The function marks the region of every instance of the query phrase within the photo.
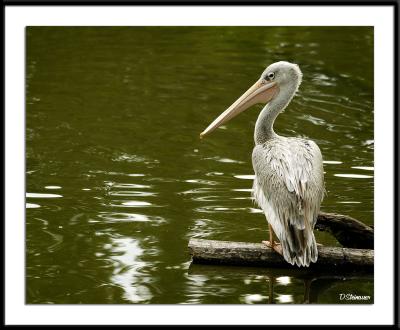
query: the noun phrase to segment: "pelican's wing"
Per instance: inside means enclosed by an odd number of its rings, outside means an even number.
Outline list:
[[[315,239],[312,233],[323,197],[324,191],[322,156],[318,146],[312,141],[295,138],[276,138],[254,148],[252,160],[256,176],[253,189],[254,198],[257,203],[264,211],[268,220],[281,242],[285,254],[284,246],[288,245],[285,259],[298,263],[294,255],[302,253],[314,244]]]

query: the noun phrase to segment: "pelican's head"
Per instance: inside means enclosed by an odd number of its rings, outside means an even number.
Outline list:
[[[302,73],[298,65],[289,62],[283,61],[278,62],[274,63],[267,67],[262,74],[260,78],[268,82],[275,82],[279,88],[284,88],[288,86],[295,87],[296,91],[301,82],[302,78]]]
[[[208,126],[200,135],[201,138],[210,133],[220,126],[250,107],[255,104],[260,103],[266,104],[278,96],[282,92],[287,91],[293,94],[296,92],[301,82],[302,74],[297,64],[293,64],[285,61],[281,61],[272,64],[265,69],[258,81],[252,86],[237,100]]]

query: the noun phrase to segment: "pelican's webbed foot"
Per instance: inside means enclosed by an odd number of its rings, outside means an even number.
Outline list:
[[[267,247],[271,248],[276,252],[281,255],[283,255],[282,247],[280,243],[275,241],[272,241],[272,244],[271,241],[263,241],[261,242],[267,246]]]

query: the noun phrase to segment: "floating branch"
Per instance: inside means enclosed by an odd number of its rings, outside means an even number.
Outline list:
[[[317,222],[315,227],[317,230],[326,231],[332,234],[342,246],[351,248],[368,249],[374,249],[374,229],[355,219],[348,216],[332,213],[328,213],[320,212],[318,216]]]
[[[188,246],[191,255],[193,259],[193,263],[214,264],[239,265],[245,265],[271,267],[286,268],[298,268],[297,266],[293,266],[288,263],[277,253],[263,244],[258,243],[235,242],[195,239],[191,239]],[[310,265],[310,268],[335,268],[361,270],[373,271],[374,259],[374,251],[366,249],[356,249],[336,247],[330,247],[318,246],[318,262]]]

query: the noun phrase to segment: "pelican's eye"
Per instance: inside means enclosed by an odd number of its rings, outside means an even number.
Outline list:
[[[270,74],[269,72],[267,76],[268,80],[272,80],[276,77],[275,76],[274,72],[270,72]]]

